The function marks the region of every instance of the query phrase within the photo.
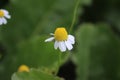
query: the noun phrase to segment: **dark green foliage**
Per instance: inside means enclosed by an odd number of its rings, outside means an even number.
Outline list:
[[[76,35],[78,46],[77,45],[77,50],[78,50],[76,55],[77,59],[78,69],[77,71],[79,78],[78,80],[119,80],[119,60],[120,54],[119,56],[120,50],[120,42],[118,37],[114,35],[108,25],[102,24],[92,25],[94,24],[84,24],[80,26],[80,27],[77,31]]]

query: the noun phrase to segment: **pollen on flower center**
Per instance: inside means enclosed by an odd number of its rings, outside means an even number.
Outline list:
[[[4,13],[1,9],[0,11],[0,17],[3,17],[4,15]]]
[[[68,34],[65,28],[57,28],[55,31],[54,35],[55,39],[55,40],[60,41],[67,40],[68,36]]]

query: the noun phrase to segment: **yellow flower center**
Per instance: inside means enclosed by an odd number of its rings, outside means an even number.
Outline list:
[[[60,41],[67,40],[68,36],[68,34],[65,28],[57,28],[54,33],[55,35],[54,34],[55,40]]]
[[[28,72],[29,72],[29,67],[25,65],[21,65],[18,69],[18,72],[25,72],[23,71]]]
[[[3,17],[4,15],[4,13],[1,9],[0,11],[0,17]]]

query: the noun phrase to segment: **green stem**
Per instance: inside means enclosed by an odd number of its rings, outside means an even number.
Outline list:
[[[78,0],[75,6],[74,12],[73,14],[73,18],[69,31],[69,34],[73,28],[76,18],[78,8],[80,1],[81,0]]]
[[[59,54],[59,58],[57,67],[57,71],[56,71],[55,75],[57,75],[60,67],[61,65],[61,55],[62,57],[61,53],[62,55],[61,51]]]

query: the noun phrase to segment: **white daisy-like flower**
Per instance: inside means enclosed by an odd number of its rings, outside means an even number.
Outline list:
[[[7,20],[5,19],[10,19],[12,17],[10,16],[8,11],[3,9],[0,9],[0,25],[5,24],[7,24]]]
[[[65,28],[57,28],[54,33],[55,34],[51,33],[52,36],[53,34],[53,37],[46,39],[45,42],[49,42],[55,40],[54,47],[55,49],[59,48],[61,52],[65,52],[68,48],[68,50],[72,50],[73,48],[73,46],[71,45],[75,44],[75,40],[74,36],[70,35],[69,36]]]

